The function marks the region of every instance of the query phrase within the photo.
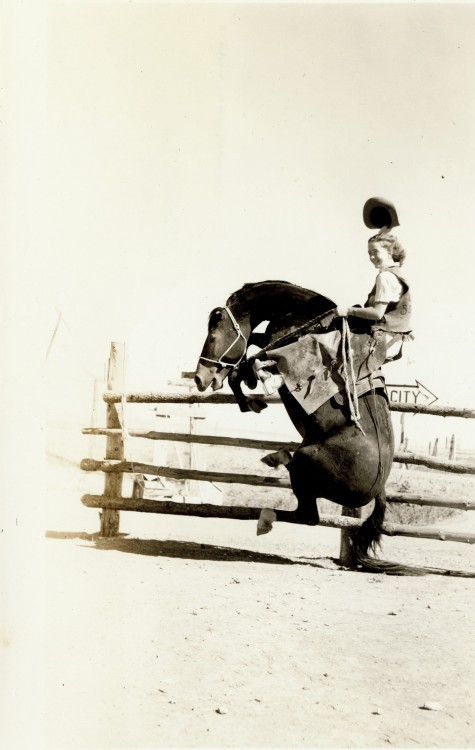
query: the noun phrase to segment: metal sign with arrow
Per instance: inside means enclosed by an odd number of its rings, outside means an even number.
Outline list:
[[[386,384],[390,403],[400,403],[422,405],[427,406],[438,400],[438,397],[416,379],[415,384]]]

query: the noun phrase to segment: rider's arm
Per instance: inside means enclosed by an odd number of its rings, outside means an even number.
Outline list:
[[[369,307],[351,307],[347,308],[347,315],[348,315],[368,320],[380,320],[384,315],[387,309],[388,303],[383,302],[379,302]]]
[[[384,315],[387,309],[389,302],[396,302],[400,297],[402,290],[402,285],[395,275],[389,271],[383,271],[377,276],[375,292],[375,300],[372,305],[365,307],[349,307],[347,308],[338,306],[337,311],[340,316],[345,317],[349,315],[363,319],[370,320],[380,320]]]

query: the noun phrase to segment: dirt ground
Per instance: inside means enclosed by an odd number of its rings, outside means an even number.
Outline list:
[[[49,493],[42,546],[44,584],[38,594],[41,614],[41,668],[28,660],[5,703],[4,747],[85,748],[243,747],[474,747],[475,642],[473,629],[474,579],[439,576],[393,577],[341,570],[334,561],[339,549],[339,531],[326,528],[306,528],[277,523],[271,535],[256,537],[255,522],[122,513],[120,538],[106,540],[98,538],[98,512],[80,506],[81,492],[91,491],[91,477],[83,477],[73,493],[53,488]],[[475,562],[472,545],[401,538],[386,538],[382,549],[385,559],[475,572]],[[468,513],[444,520],[444,528],[474,529]]]

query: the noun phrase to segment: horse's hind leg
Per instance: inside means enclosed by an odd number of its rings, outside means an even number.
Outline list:
[[[288,468],[290,463],[292,460],[292,452],[287,448],[283,447],[283,448],[275,452],[268,454],[261,459],[262,462],[271,467],[276,468],[282,465]],[[273,524],[277,519],[277,512],[269,508],[263,508],[258,519],[257,530],[256,532],[258,536],[269,533],[272,530]]]
[[[318,493],[315,481],[315,459],[311,447],[306,448],[299,448],[293,455],[292,459],[286,466],[289,472],[293,492],[297,500],[298,505],[295,511],[276,510],[276,514],[277,520],[289,523],[295,523],[316,526],[319,522],[319,515],[316,501]]]
[[[269,533],[272,529],[273,522],[277,520],[292,523],[308,525],[317,525],[319,521],[318,509],[316,502],[317,493],[310,479],[312,468],[312,458],[305,449],[299,448],[293,455],[285,448],[265,458],[272,458],[273,462],[267,464],[274,466],[284,465],[288,469],[293,491],[298,503],[297,509],[293,511],[274,510],[267,508],[262,509],[257,526],[257,535]]]
[[[295,520],[290,522],[300,523],[313,526],[319,524],[319,516],[317,504],[318,489],[318,481],[316,475],[315,455],[314,454],[315,446],[299,448],[295,453],[291,462],[288,467],[293,492],[297,500],[298,505],[295,511]]]

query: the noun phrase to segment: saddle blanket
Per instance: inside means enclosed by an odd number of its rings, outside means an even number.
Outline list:
[[[345,377],[342,347],[342,335],[339,330],[318,334],[307,334],[290,344],[266,351],[266,356],[276,361],[276,367],[288,389],[308,414],[312,413],[333,396],[345,390]],[[370,334],[362,333],[351,333],[349,338],[354,376],[356,383],[364,379],[380,368],[386,358],[386,340],[383,331],[375,331]],[[350,362],[347,362],[347,375],[351,378]]]

